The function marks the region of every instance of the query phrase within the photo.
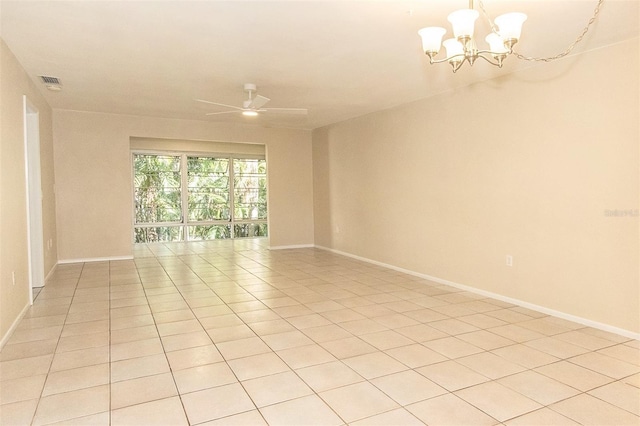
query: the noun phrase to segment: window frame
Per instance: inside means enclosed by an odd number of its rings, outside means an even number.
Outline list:
[[[132,224],[131,233],[132,243],[136,245],[136,228],[175,227],[181,227],[183,239],[178,242],[200,241],[190,239],[189,227],[202,226],[230,226],[230,235],[228,239],[249,238],[268,238],[269,220],[269,176],[269,168],[267,164],[265,176],[267,196],[267,212],[266,219],[249,219],[235,220],[235,199],[234,160],[262,160],[266,162],[266,155],[209,152],[161,150],[131,149],[130,155],[132,214]],[[181,204],[181,221],[177,222],[136,223],[135,196],[136,192],[135,179],[135,155],[175,156],[180,158]],[[228,159],[228,182],[230,218],[226,220],[189,221],[189,210],[188,201],[189,197],[188,178],[188,161],[189,157]],[[247,223],[265,224],[267,228],[267,235],[258,237],[235,237],[235,225]]]

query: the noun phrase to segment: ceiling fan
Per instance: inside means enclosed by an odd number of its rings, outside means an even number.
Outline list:
[[[207,113],[206,115],[216,115],[234,113],[240,113],[246,116],[256,116],[260,113],[277,113],[284,114],[307,115],[307,109],[301,108],[263,108],[266,103],[270,101],[269,98],[259,95],[255,95],[257,88],[255,84],[251,83],[246,83],[243,87],[245,92],[248,93],[248,99],[244,101],[242,107],[241,107],[220,103],[199,99],[195,99],[196,101],[209,104],[231,108],[231,110]]]

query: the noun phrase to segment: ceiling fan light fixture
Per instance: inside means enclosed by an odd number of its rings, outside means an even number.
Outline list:
[[[260,115],[259,113],[279,113],[284,114],[307,115],[307,109],[301,108],[267,108],[263,107],[271,100],[269,98],[259,95],[254,95],[257,88],[255,84],[247,83],[243,86],[244,91],[248,93],[248,98],[243,102],[241,107],[227,104],[200,99],[194,99],[195,101],[224,107],[228,109],[224,111],[212,112],[205,114],[208,116],[227,114],[235,114],[240,113],[244,116],[253,117]]]

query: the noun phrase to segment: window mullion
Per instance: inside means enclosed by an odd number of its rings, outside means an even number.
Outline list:
[[[188,225],[187,227],[188,217],[188,202],[189,198],[188,187],[188,167],[187,158],[186,154],[181,154],[181,188],[182,220],[184,240],[189,242]]]
[[[229,187],[230,213],[231,238],[234,239],[235,237],[235,206],[234,169],[234,162],[235,160],[233,156],[229,156]]]

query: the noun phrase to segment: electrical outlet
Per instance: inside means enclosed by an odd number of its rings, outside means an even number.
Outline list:
[[[513,256],[511,255],[506,255],[506,265],[510,267],[514,266],[513,265]]]

